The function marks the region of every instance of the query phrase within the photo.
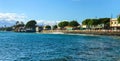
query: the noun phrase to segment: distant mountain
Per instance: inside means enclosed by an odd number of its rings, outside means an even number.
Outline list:
[[[0,13],[0,27],[2,27],[6,25],[7,26],[11,26],[15,24],[17,20],[18,21],[21,21],[22,20],[23,22],[26,17],[25,15],[16,13]]]
[[[9,20],[11,21],[5,20],[0,20],[0,27],[6,26],[9,27],[7,26],[11,26],[15,25],[16,21],[14,20]]]

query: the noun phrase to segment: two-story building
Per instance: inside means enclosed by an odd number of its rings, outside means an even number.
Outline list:
[[[113,30],[119,30],[120,28],[120,22],[119,24],[117,18],[113,18],[115,19],[110,19],[110,26],[112,29]]]

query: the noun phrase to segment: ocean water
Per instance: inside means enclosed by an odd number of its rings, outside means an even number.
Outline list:
[[[47,34],[29,33],[23,33],[5,32],[0,32],[0,61],[120,61],[120,37],[110,36],[104,36],[86,35],[82,35],[64,34]]]

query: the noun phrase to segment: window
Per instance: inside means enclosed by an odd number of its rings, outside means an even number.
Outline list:
[[[113,23],[116,24],[116,22]]]

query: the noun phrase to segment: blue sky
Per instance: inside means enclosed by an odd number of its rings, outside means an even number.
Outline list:
[[[27,21],[33,19],[38,20],[38,22],[42,22],[49,21],[47,22],[53,21],[70,20],[74,20],[74,19],[80,22],[82,22],[84,19],[89,18],[93,18],[98,17],[96,18],[105,17],[111,17],[112,14],[114,18],[115,17],[119,14],[120,14],[120,0],[0,0],[0,14],[1,12],[0,16],[2,17],[0,17],[0,21],[6,20],[7,22],[6,18],[7,18],[11,15],[15,18],[11,20],[8,21],[18,20],[21,18],[25,21]],[[8,15],[4,15],[6,14],[10,14]],[[5,17],[5,18],[6,19],[2,18],[3,17]],[[9,20],[11,18],[10,16]],[[19,19],[16,18],[19,17]],[[6,17],[4,16],[8,16]],[[1,20],[1,19],[1,18],[3,19]],[[5,25],[5,22],[4,23]]]

